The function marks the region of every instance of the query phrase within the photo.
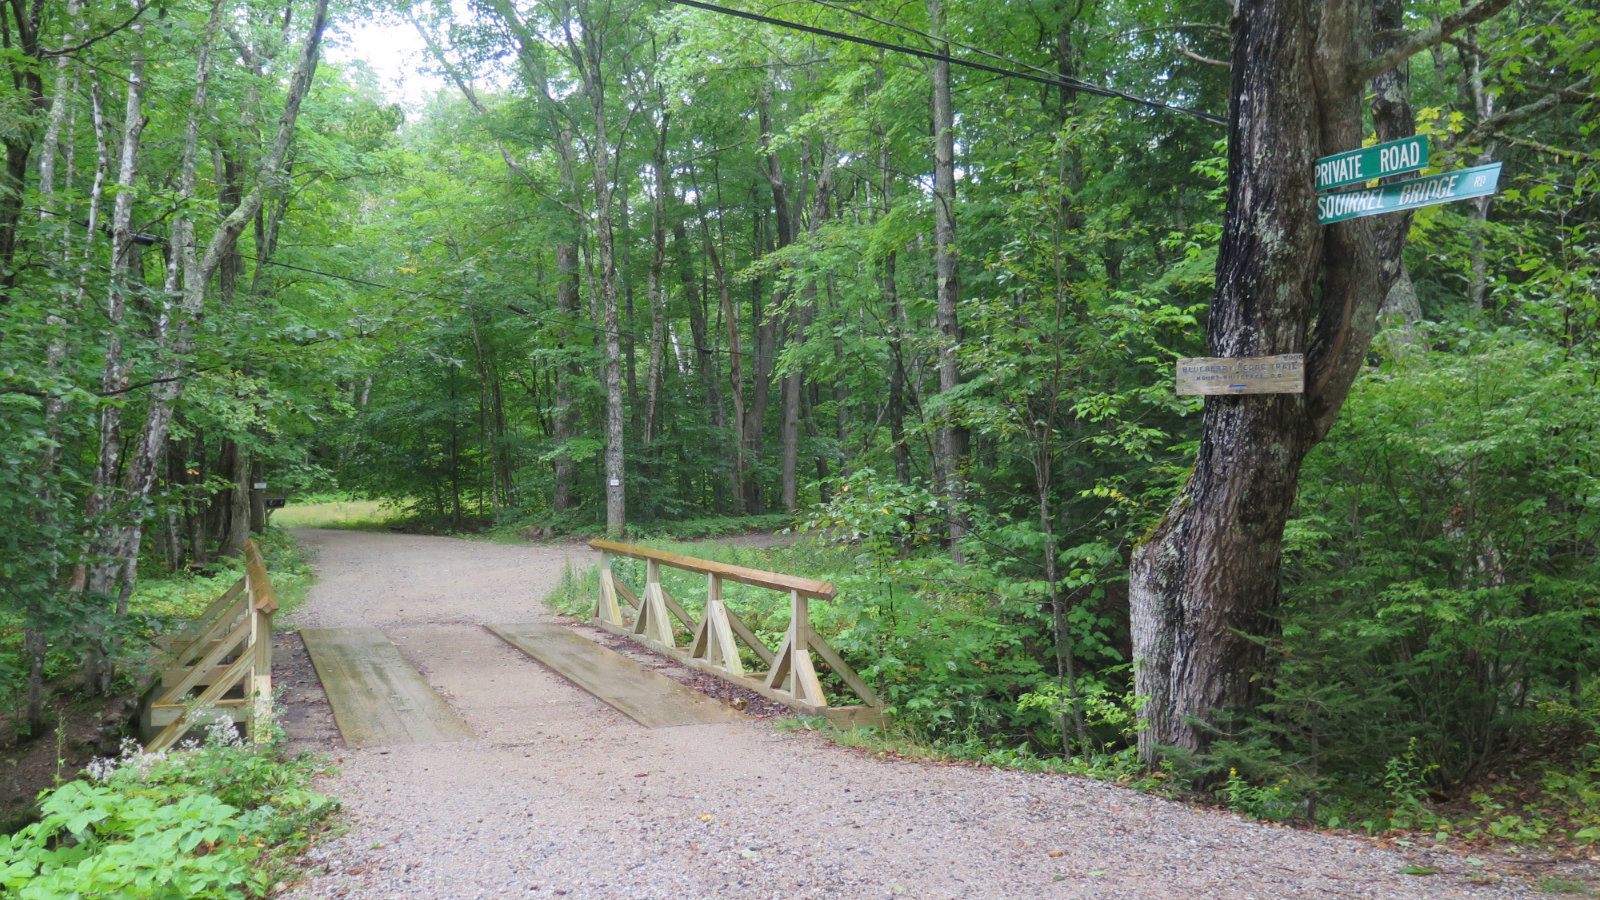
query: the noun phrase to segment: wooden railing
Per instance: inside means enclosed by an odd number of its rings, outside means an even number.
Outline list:
[[[161,729],[145,746],[146,753],[169,749],[195,725],[194,711],[211,708],[245,724],[257,740],[264,736],[253,726],[269,718],[271,710],[271,654],[272,618],[278,607],[258,546],[252,540],[244,546],[245,574],[211,603],[205,611],[170,642],[166,667],[141,723],[149,730]]]
[[[831,600],[838,591],[829,583],[716,562],[607,540],[592,540],[589,545],[603,553],[594,623],[605,629],[632,638],[687,665],[711,673],[809,715],[821,715],[844,727],[883,724],[884,704],[875,692],[813,628],[810,621],[809,600]],[[724,601],[722,587],[725,580],[790,594],[790,625],[777,650],[770,649]],[[698,622],[661,586],[661,566],[707,576],[704,614]],[[811,650],[863,701],[859,706],[832,706],[825,694],[811,658]],[[613,555],[646,562],[645,586],[642,594],[635,594],[611,570]],[[746,671],[737,643],[742,642],[768,668],[764,671]],[[679,646],[674,617],[687,634],[687,646]],[[625,619],[623,603],[631,607],[631,622]]]

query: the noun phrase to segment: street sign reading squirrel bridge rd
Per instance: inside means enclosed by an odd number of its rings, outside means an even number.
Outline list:
[[[1500,162],[1431,176],[1383,185],[1375,188],[1316,195],[1318,224],[1327,224],[1353,218],[1399,211],[1492,194],[1496,188],[1501,168]]]
[[[1404,172],[1419,170],[1426,166],[1429,158],[1429,143],[1426,136],[1415,136],[1375,145],[1318,159],[1314,166],[1315,190],[1319,192]]]

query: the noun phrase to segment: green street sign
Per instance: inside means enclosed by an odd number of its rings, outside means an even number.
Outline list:
[[[1316,191],[1324,191],[1403,172],[1419,170],[1428,164],[1429,144],[1427,136],[1415,136],[1317,159],[1314,167]]]
[[[1496,188],[1501,167],[1499,162],[1406,181],[1388,184],[1375,188],[1317,195],[1317,218],[1320,225],[1354,218],[1399,211],[1492,194]]]

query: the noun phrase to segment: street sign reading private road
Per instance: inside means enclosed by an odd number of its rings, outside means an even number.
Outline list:
[[[1404,210],[1492,194],[1496,188],[1501,168],[1500,162],[1411,180],[1383,185],[1377,188],[1316,195],[1318,224],[1327,224],[1354,218]]]
[[[1324,191],[1394,174],[1422,169],[1428,164],[1429,144],[1426,136],[1415,136],[1317,159],[1314,167],[1316,191]]]

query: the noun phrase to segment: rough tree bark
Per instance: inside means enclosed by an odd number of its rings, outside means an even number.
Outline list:
[[[1508,0],[1485,0],[1424,33],[1375,37],[1373,0],[1241,0],[1234,9],[1228,199],[1208,331],[1210,354],[1225,357],[1306,353],[1306,393],[1206,398],[1197,464],[1182,492],[1135,553],[1130,574],[1136,693],[1146,698],[1138,747],[1145,761],[1153,763],[1167,746],[1201,751],[1230,716],[1257,704],[1268,662],[1254,636],[1271,634],[1280,595],[1281,543],[1302,460],[1331,427],[1371,343],[1379,308],[1399,274],[1406,214],[1354,219],[1324,227],[1315,222],[1312,168],[1315,158],[1362,145],[1362,99],[1374,77],[1391,93],[1405,91],[1389,72],[1445,35],[1497,12]],[[1379,138],[1393,138],[1412,128],[1404,102],[1377,104]]]

